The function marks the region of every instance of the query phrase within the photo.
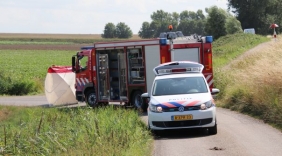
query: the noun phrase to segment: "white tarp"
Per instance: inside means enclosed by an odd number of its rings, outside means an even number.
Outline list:
[[[48,72],[45,79],[45,93],[48,103],[56,106],[61,105],[73,104],[78,103],[75,96],[75,90],[74,86],[75,82],[75,75],[72,71],[71,67],[69,66],[53,66],[49,67]]]

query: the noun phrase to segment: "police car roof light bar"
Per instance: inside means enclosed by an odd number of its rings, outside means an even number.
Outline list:
[[[191,73],[201,73],[203,69],[204,66],[201,64],[195,62],[185,61],[177,61],[173,62],[170,62],[162,64],[161,64],[153,69],[154,73],[159,76],[161,75],[174,74]]]

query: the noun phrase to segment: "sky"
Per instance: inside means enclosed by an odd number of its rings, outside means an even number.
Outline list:
[[[216,6],[223,9],[227,9],[227,0],[0,0],[0,33],[32,33],[55,34],[102,34],[106,24],[111,22],[116,25],[120,22],[125,23],[132,30],[133,34],[137,34],[141,27],[143,22],[151,22],[150,15],[158,10],[162,10],[169,13],[176,12],[180,14],[181,12],[186,10],[191,11],[204,10],[209,7]]]

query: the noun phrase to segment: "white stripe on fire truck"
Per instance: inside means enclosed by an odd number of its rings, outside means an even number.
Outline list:
[[[88,79],[86,77],[85,79],[86,83],[89,83]]]
[[[81,83],[79,79],[80,78],[76,78],[77,81],[80,86],[81,84]]]
[[[206,76],[206,79],[208,82],[211,77],[211,75],[207,75],[209,76]]]
[[[208,82],[208,83],[210,87],[213,83],[213,79],[210,80],[212,81]]]
[[[84,86],[85,84],[85,82],[83,78],[80,78],[80,79],[83,84]]]

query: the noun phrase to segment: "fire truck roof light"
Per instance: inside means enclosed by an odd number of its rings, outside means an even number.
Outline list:
[[[166,45],[167,43],[167,39],[165,38],[160,38],[159,41],[160,45]]]
[[[206,42],[208,43],[212,43],[213,41],[213,37],[211,36],[206,36]]]
[[[190,73],[201,73],[203,69],[204,66],[201,64],[195,62],[185,61],[174,61],[176,62],[171,62],[162,64],[156,67],[155,67],[153,71],[154,71],[155,75],[162,75],[173,74]]]
[[[93,49],[95,47],[93,46],[85,46],[80,48],[82,49],[80,50],[86,50]]]

